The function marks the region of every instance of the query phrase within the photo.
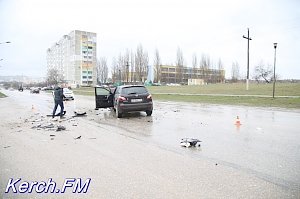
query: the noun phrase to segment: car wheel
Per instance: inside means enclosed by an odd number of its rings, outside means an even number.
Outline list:
[[[117,118],[122,118],[122,113],[119,112],[119,109],[117,105],[116,110],[116,114]]]
[[[149,110],[146,111],[147,116],[151,116],[152,114],[152,109],[151,111]]]

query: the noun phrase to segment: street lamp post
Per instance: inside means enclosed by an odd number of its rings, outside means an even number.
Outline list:
[[[275,87],[276,77],[275,73],[276,59],[276,53],[277,43],[274,43],[274,64],[273,79],[273,99],[275,95]]]

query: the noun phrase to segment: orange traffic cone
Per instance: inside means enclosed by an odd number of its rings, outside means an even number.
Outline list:
[[[236,119],[235,125],[241,125],[241,123],[238,115]]]

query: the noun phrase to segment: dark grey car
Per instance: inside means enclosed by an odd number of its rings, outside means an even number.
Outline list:
[[[122,117],[123,113],[142,111],[146,112],[147,116],[151,116],[153,110],[153,106],[152,97],[145,86],[139,85],[125,85],[123,86],[119,86],[113,89],[104,87],[95,87],[96,109],[100,108],[104,108],[113,107],[116,112],[117,117],[120,118]]]

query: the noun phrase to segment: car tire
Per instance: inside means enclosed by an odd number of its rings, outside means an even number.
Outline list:
[[[146,112],[147,116],[151,116],[152,114],[152,110],[147,110]]]
[[[122,118],[122,113],[119,112],[119,108],[117,106],[116,108],[116,114],[117,118]]]

